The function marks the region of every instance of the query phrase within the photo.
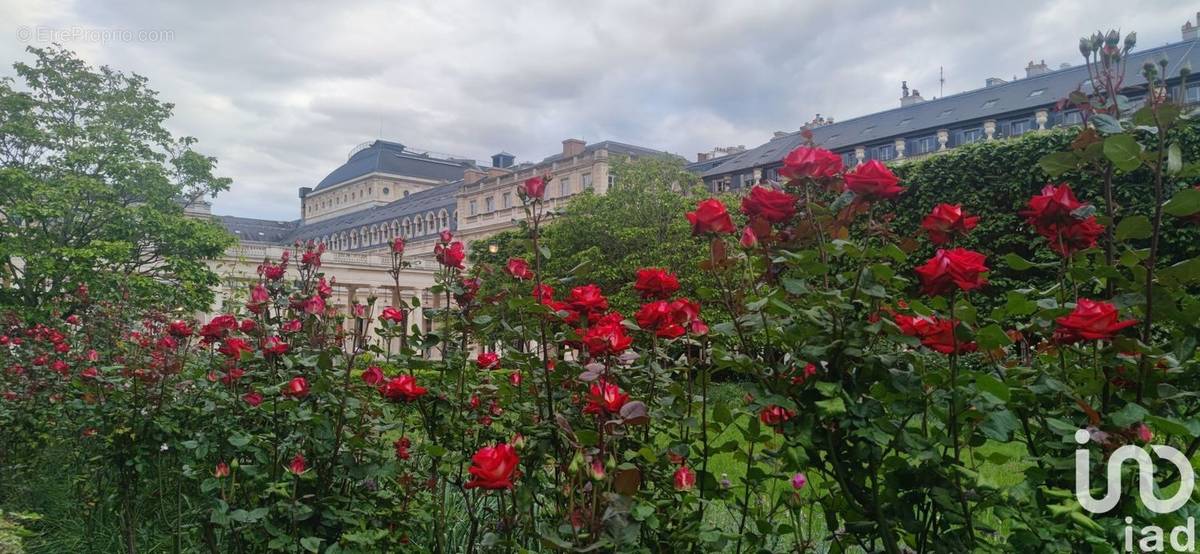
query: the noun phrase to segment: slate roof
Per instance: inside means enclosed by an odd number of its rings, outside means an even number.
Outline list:
[[[814,143],[826,149],[837,151],[861,145],[879,144],[902,137],[913,138],[936,133],[938,129],[954,129],[986,119],[997,119],[1051,105],[1081,87],[1088,78],[1086,66],[1078,65],[985,88],[977,89],[846,120],[812,129]],[[1127,87],[1145,86],[1140,67],[1147,61],[1155,62],[1164,57],[1170,62],[1165,75],[1176,76],[1184,63],[1200,69],[1200,41],[1186,41],[1134,52],[1127,61]],[[787,152],[804,143],[801,132],[797,131],[737,155],[732,159],[703,171],[703,177],[731,174],[780,162]]]
[[[387,222],[416,214],[423,214],[431,211],[436,213],[444,207],[449,215],[454,213],[457,203],[455,196],[461,184],[461,180],[456,182],[413,193],[407,196],[385,205],[356,211],[333,218],[299,226],[288,237],[287,242],[319,238],[335,232],[347,231],[376,223]],[[457,222],[455,217],[449,217],[449,227],[455,230]],[[441,229],[432,229],[433,234]]]
[[[450,181],[461,179],[466,168],[474,165],[473,160],[441,159],[407,151],[403,144],[382,140],[377,140],[368,147],[354,153],[345,163],[334,170],[319,183],[313,192],[320,191],[346,181],[376,172],[394,174],[439,181]]]
[[[586,153],[601,149],[606,149],[611,153],[622,154],[636,156],[656,156],[679,157],[677,155],[662,151],[610,140],[606,140],[592,144],[587,144],[582,152]],[[561,152],[545,158],[536,165],[554,162],[565,157]],[[522,163],[519,167],[525,167],[527,163]]]
[[[229,216],[215,216],[216,220],[220,223],[230,232],[241,240],[274,243],[283,243],[288,242],[288,238],[300,225],[300,220],[288,221],[279,221]]]

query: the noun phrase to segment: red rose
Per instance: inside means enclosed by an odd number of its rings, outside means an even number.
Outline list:
[[[742,248],[751,249],[758,245],[759,242],[756,234],[750,226],[746,226],[743,231],[739,244]]]
[[[795,416],[795,412],[777,405],[771,405],[763,408],[760,412],[759,417],[763,424],[774,427],[783,423]]]
[[[218,351],[228,357],[234,359],[240,358],[241,354],[252,351],[250,344],[244,340],[239,338],[228,338],[223,341],[223,345],[219,347]]]
[[[760,218],[772,224],[782,223],[791,219],[796,213],[796,197],[788,193],[774,189],[755,185],[746,196],[741,199],[741,212],[752,218]]]
[[[189,337],[193,332],[192,328],[188,324],[188,323],[182,320],[173,320],[168,326],[168,333],[173,336],[179,338]]]
[[[663,300],[657,300],[643,305],[635,315],[635,319],[640,327],[646,330],[655,330],[662,322],[670,320],[671,312],[669,303]]]
[[[411,445],[411,441],[406,436],[402,436],[393,443],[397,459],[402,460],[406,460],[412,456],[408,450]]]
[[[625,328],[618,322],[605,322],[591,326],[583,333],[582,340],[589,353],[594,356],[598,356],[607,354],[614,355],[619,355],[631,345],[633,338],[626,335]]]
[[[93,366],[90,366],[82,371],[81,370],[80,376],[87,379],[93,379],[99,377],[99,372],[97,368]]]
[[[526,180],[523,184],[518,186],[518,195],[533,199],[540,199],[544,196],[547,179],[547,177],[537,176]]]
[[[589,284],[573,288],[570,293],[568,301],[571,307],[577,311],[587,313],[597,313],[608,309],[608,302],[602,293],[601,289],[595,284]]]
[[[518,258],[510,258],[507,263],[505,269],[508,274],[519,280],[528,280],[534,278],[534,273],[530,268],[529,264],[524,259]]]
[[[492,447],[484,447],[477,451],[472,458],[472,465],[467,469],[473,478],[465,484],[465,488],[480,488],[492,490],[505,489],[512,489],[514,479],[520,460],[513,447],[505,443],[500,443]]]
[[[602,379],[590,385],[586,405],[583,410],[584,413],[595,414],[617,414],[630,398],[620,390],[619,386]]]
[[[434,250],[437,261],[446,267],[458,269],[465,269],[463,263],[466,256],[465,247],[463,243],[459,241],[455,241],[447,246],[440,244],[436,245]]]
[[[391,252],[394,254],[403,254],[405,247],[405,240],[401,237],[397,237],[392,240],[391,246]]]
[[[955,352],[956,346],[958,353],[971,352],[976,351],[977,345],[973,342],[958,341],[954,334],[956,322],[931,316],[910,316],[899,314],[895,316],[895,321],[905,335],[911,336],[920,339],[923,345],[942,354],[950,354]]]
[[[405,315],[405,311],[391,306],[386,306],[381,312],[379,319],[382,321],[389,321],[395,324],[400,324],[404,321]]]
[[[244,394],[242,398],[244,401],[252,407],[257,407],[262,403],[263,399],[262,395],[257,392],[249,392]]]
[[[903,193],[905,189],[899,185],[899,179],[882,163],[876,160],[871,160],[862,164],[844,176],[846,188],[853,192],[857,198],[866,201],[870,201],[882,199],[892,199]]]
[[[465,306],[471,303],[477,294],[481,286],[481,280],[477,278],[467,278],[459,280],[459,286],[463,292],[454,294],[455,300],[460,306]]]
[[[693,470],[682,464],[674,474],[673,478],[675,488],[680,491],[686,491],[690,490],[694,487],[696,480],[696,476]]]
[[[294,333],[299,332],[302,328],[302,322],[298,319],[292,319],[285,323],[280,328],[282,332],[287,333]]]
[[[943,203],[936,206],[922,221],[921,227],[928,232],[931,240],[935,244],[944,244],[956,238],[964,236],[976,226],[981,218],[977,216],[971,216],[966,214],[960,205]]]
[[[735,227],[725,205],[719,200],[715,198],[709,198],[699,202],[695,211],[685,214],[691,224],[694,235],[709,233],[729,234],[735,232]]]
[[[1028,203],[1028,209],[1019,213],[1027,218],[1028,223],[1036,228],[1040,234],[1047,235],[1051,227],[1058,225],[1070,224],[1077,220],[1073,212],[1085,205],[1076,198],[1068,184],[1055,185],[1047,184],[1038,195],[1033,196]]]
[[[955,286],[964,291],[969,291],[983,286],[987,282],[984,274],[988,269],[985,264],[986,257],[980,253],[960,248],[948,250],[939,249],[933,258],[923,265],[915,269],[921,279],[923,293],[930,295],[942,295],[952,290]]]
[[[1118,309],[1112,304],[1100,301],[1095,301],[1085,298],[1078,298],[1075,309],[1068,315],[1056,318],[1057,327],[1054,333],[1054,341],[1064,344],[1077,342],[1083,340],[1106,340],[1112,338],[1118,331],[1136,324],[1137,320],[1131,319],[1120,322]]]
[[[639,292],[643,299],[666,299],[679,290],[680,286],[676,275],[660,268],[643,268],[638,270],[635,283],[633,288]]]
[[[1042,235],[1047,239],[1050,249],[1066,258],[1081,250],[1095,247],[1098,239],[1105,231],[1105,227],[1097,222],[1094,215],[1081,220],[1077,220],[1070,224],[1054,225],[1045,228],[1046,234]]]
[[[494,352],[481,352],[477,357],[476,362],[478,369],[495,369],[499,367],[500,361],[500,357],[498,353]]]
[[[276,355],[280,355],[285,353],[289,350],[289,345],[276,336],[270,336],[264,343],[262,348],[263,354]]]
[[[543,283],[544,284],[534,285],[532,292],[532,296],[540,303],[545,304],[553,300],[554,291],[552,287]]]
[[[326,305],[323,298],[318,294],[304,301],[303,306],[304,311],[309,314],[318,316],[324,314],[326,307]]]
[[[289,463],[288,470],[295,475],[302,475],[306,470],[306,461],[304,457],[301,453],[297,453]]]
[[[416,379],[411,375],[401,375],[387,381],[381,391],[384,397],[393,401],[397,401],[402,400],[408,402],[414,401],[427,393],[427,389],[416,384]]]
[[[361,379],[366,383],[373,386],[383,383],[386,378],[381,368],[377,366],[370,366],[361,374]]]
[[[304,377],[294,377],[287,385],[284,391],[284,394],[295,397],[303,397],[309,395],[309,385],[307,381]]]
[[[305,246],[306,250],[302,253],[301,262],[302,266],[309,268],[319,268],[321,265],[321,258],[327,247],[323,244],[315,244],[310,240]]]
[[[805,178],[819,179],[833,177],[843,170],[843,162],[841,157],[830,151],[823,149],[804,146],[800,146],[787,154],[783,160],[783,166],[779,171],[780,175],[790,180]]]

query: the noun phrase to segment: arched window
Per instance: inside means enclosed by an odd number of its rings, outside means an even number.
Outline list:
[[[438,215],[438,225],[439,229],[449,229],[448,219],[448,215],[445,209],[442,209]]]
[[[419,236],[423,234],[423,229],[422,220],[418,217],[414,219],[414,236]]]
[[[412,238],[411,227],[411,223],[409,219],[405,218],[402,223],[402,233],[405,238]]]
[[[426,214],[426,218],[427,232],[431,233],[439,230],[435,228],[436,226],[435,220],[432,212]]]
[[[397,221],[393,220],[390,224],[390,239],[395,239],[398,235],[398,229],[399,225]]]

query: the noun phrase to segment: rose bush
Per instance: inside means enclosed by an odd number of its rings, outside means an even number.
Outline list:
[[[40,471],[46,445],[65,456],[87,513],[117,522],[125,551],[138,551],[150,512],[177,549],[219,552],[522,551],[942,551],[1092,551],[1120,543],[1123,525],[1179,524],[1196,508],[1162,516],[1149,512],[1131,495],[1109,514],[1089,514],[1074,500],[1075,448],[1091,449],[1091,475],[1104,475],[1105,453],[1125,444],[1165,443],[1193,455],[1200,446],[1195,374],[1197,259],[1165,264],[1160,251],[1167,217],[1190,223],[1200,211],[1200,164],[1182,159],[1174,132],[1187,121],[1178,108],[1157,97],[1130,115],[1114,90],[1072,99],[1088,105],[1089,121],[1058,164],[1069,158],[1078,172],[1141,172],[1152,212],[1123,214],[1110,195],[1078,196],[1070,182],[1037,183],[1022,201],[1025,237],[1045,253],[1034,262],[974,241],[992,207],[940,202],[911,225],[897,225],[892,204],[919,192],[877,161],[845,169],[839,156],[808,144],[783,157],[785,182],[756,185],[733,213],[722,198],[698,198],[684,219],[707,255],[683,267],[646,266],[623,277],[636,310],[614,310],[613,291],[569,274],[547,273],[545,178],[529,178],[520,189],[525,224],[521,250],[469,268],[465,245],[447,230],[438,237],[435,305],[335,304],[318,245],[301,244],[281,260],[264,260],[257,281],[246,286],[244,309],[197,322],[131,306],[90,300],[85,289],[53,300],[60,308],[49,321],[7,317],[0,340],[0,466],[19,481]],[[1104,34],[1086,42],[1095,71],[1115,71],[1127,50]],[[1006,270],[1048,272],[1054,282],[1003,288],[990,275],[1000,263]],[[389,247],[395,280],[406,266],[404,242]],[[705,274],[694,295],[679,285],[693,271]],[[434,324],[425,330],[407,321],[418,306]],[[1178,476],[1158,474],[1157,486],[1168,490]],[[1073,440],[1078,429],[1087,429],[1088,445]],[[1162,67],[1143,69],[1153,83]]]

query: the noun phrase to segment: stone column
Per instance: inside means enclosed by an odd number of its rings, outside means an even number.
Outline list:
[[[994,135],[996,130],[996,121],[991,119],[984,121],[984,126],[985,140],[989,141],[994,139]]]
[[[1040,109],[1035,112],[1035,120],[1037,124],[1037,130],[1045,130],[1048,119],[1048,111],[1045,109]]]
[[[937,132],[937,139],[939,146],[937,151],[943,151],[947,149],[948,142],[949,138],[949,133],[948,129],[939,129]]]
[[[905,156],[905,152],[906,144],[905,139],[899,138],[894,140],[894,148],[896,152],[896,159],[903,159]]]

